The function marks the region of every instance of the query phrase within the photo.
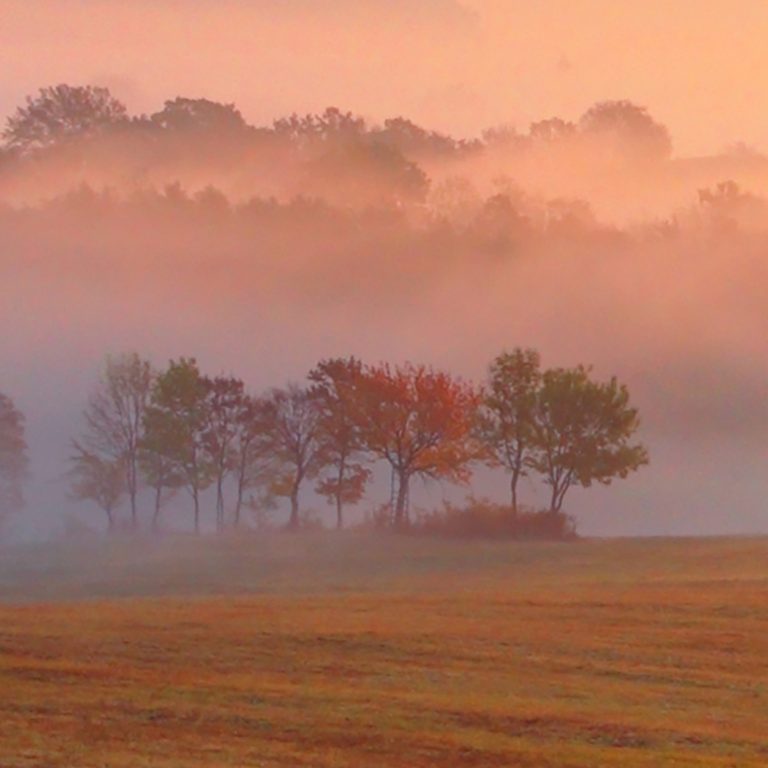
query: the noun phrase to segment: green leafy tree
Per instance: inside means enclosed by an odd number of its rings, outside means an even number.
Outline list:
[[[215,468],[206,449],[205,432],[208,421],[207,404],[208,386],[194,358],[181,358],[170,362],[167,370],[157,376],[146,413],[144,446],[146,450],[166,457],[183,481],[193,500],[194,526],[195,533],[200,533],[200,497],[202,492],[211,485],[215,478]]]
[[[144,481],[147,487],[152,490],[153,502],[151,527],[156,533],[159,529],[162,510],[167,501],[171,499],[181,487],[185,485],[184,478],[174,460],[160,452],[151,448],[146,438],[143,438],[140,448],[139,457],[139,466]]]
[[[28,460],[24,416],[16,407],[12,399],[4,394],[0,393],[0,523],[9,515],[21,509],[24,505],[23,486],[28,470]]]
[[[649,462],[646,447],[631,441],[639,425],[638,411],[630,406],[628,389],[614,378],[605,383],[590,379],[590,369],[579,366],[573,369],[556,368],[543,372],[536,402],[535,420],[536,442],[530,465],[542,475],[550,490],[550,511],[560,512],[566,492],[574,485],[589,487],[594,483],[609,484],[617,477],[622,478]]]
[[[531,465],[536,437],[535,422],[537,392],[541,381],[540,358],[536,350],[519,348],[499,355],[490,366],[487,385],[479,412],[478,420],[480,437],[489,449],[488,459],[491,465],[502,466],[510,475],[511,508],[516,516],[518,508],[518,487],[520,479],[526,476]]]

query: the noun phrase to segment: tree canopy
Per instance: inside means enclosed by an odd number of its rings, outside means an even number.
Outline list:
[[[21,106],[8,118],[3,137],[11,148],[26,151],[51,146],[69,139],[92,135],[104,129],[126,121],[127,113],[125,105],[111,95],[109,89],[90,85],[84,86],[60,85],[41,88],[35,97],[28,97],[25,106]]]

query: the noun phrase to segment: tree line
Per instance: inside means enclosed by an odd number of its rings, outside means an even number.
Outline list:
[[[664,163],[671,155],[669,132],[642,107],[624,100],[594,103],[576,122],[553,118],[533,123],[527,133],[505,126],[484,131],[481,138],[455,138],[424,127],[401,115],[374,124],[351,112],[332,106],[317,114],[293,114],[259,126],[249,124],[235,105],[200,98],[175,97],[154,113],[135,115],[105,87],[60,84],[41,88],[8,116],[0,137],[0,177],[12,200],[29,195],[37,199],[35,178],[44,179],[43,194],[62,193],[85,181],[100,189],[163,185],[177,181],[194,188],[202,176],[211,182],[237,179],[236,189],[257,189],[285,200],[300,194],[345,207],[392,207],[418,211],[427,201],[433,186],[431,178],[438,166],[455,172],[474,159],[565,150],[587,157],[598,155],[619,163]]]
[[[159,528],[164,504],[182,489],[189,495],[194,531],[201,532],[205,491],[215,498],[216,531],[242,525],[245,511],[257,511],[280,497],[289,501],[288,529],[301,527],[301,495],[308,486],[334,506],[337,528],[345,525],[345,509],[364,500],[376,465],[386,466],[390,479],[390,498],[380,508],[378,523],[401,530],[411,525],[410,493],[414,479],[466,483],[480,464],[503,470],[509,475],[509,517],[514,518],[520,512],[519,485],[522,478],[535,475],[549,490],[548,514],[558,515],[570,488],[621,479],[648,462],[647,448],[633,440],[639,424],[637,409],[630,405],[628,389],[614,378],[598,382],[587,367],[543,369],[536,350],[518,349],[500,354],[490,365],[486,382],[481,387],[425,365],[366,364],[353,357],[321,360],[303,381],[253,395],[236,375],[204,375],[194,357],[173,360],[161,371],[135,353],[109,358],[83,413],[83,434],[73,441],[69,477],[74,498],[95,502],[105,515],[110,529],[118,528],[118,508],[127,501],[130,529],[140,528],[139,495],[143,487],[153,492],[151,527]]]

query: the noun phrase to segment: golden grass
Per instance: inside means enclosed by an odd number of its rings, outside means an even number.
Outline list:
[[[178,542],[149,551],[135,543],[92,544],[88,556],[57,552],[51,582],[41,549],[6,556],[0,569],[5,597],[17,601],[0,607],[0,766],[48,768],[243,766],[383,767],[462,766],[598,767],[603,766],[768,766],[768,541],[759,539],[584,542],[568,545],[463,543],[319,536],[298,540],[278,537],[269,542]],[[45,593],[81,598],[131,592],[131,585],[145,597],[33,602]],[[9,578],[14,565],[27,568],[23,578]],[[41,560],[38,569],[29,562],[32,551]]]

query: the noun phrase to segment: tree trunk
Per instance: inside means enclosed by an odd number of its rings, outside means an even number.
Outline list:
[[[238,528],[240,524],[241,511],[243,502],[244,483],[239,478],[238,481],[236,497],[234,512],[233,527]]]
[[[290,495],[291,509],[288,528],[292,530],[298,530],[300,525],[299,512],[299,490],[298,485],[295,485],[292,490]]]
[[[131,520],[131,527],[134,532],[138,530],[137,499],[137,471],[135,457],[129,458],[128,475],[128,482],[127,482],[130,500]]]
[[[337,526],[338,531],[343,528],[343,501],[342,499],[343,483],[345,467],[343,463],[339,466],[339,470],[337,479],[336,498]]]
[[[559,511],[562,500],[561,496],[559,499],[560,490],[557,484],[552,484],[552,490],[550,506],[550,512],[554,515]]]
[[[200,533],[200,513],[199,496],[198,489],[194,488],[192,493],[193,497],[194,507],[194,533],[199,536]]]
[[[154,533],[157,533],[159,529],[159,521],[161,509],[162,497],[162,484],[158,484],[155,489],[155,493],[154,508],[152,520],[152,529]]]
[[[519,479],[519,473],[517,470],[513,470],[510,483],[511,499],[511,511],[513,520],[517,520],[518,512],[517,487]]]
[[[217,520],[217,532],[221,533],[224,529],[224,506],[223,483],[223,476],[221,473],[217,479],[217,498],[216,502]]]
[[[408,524],[408,516],[407,511],[408,497],[409,475],[402,471],[398,473],[398,490],[396,503],[394,524],[396,528],[405,528]]]

